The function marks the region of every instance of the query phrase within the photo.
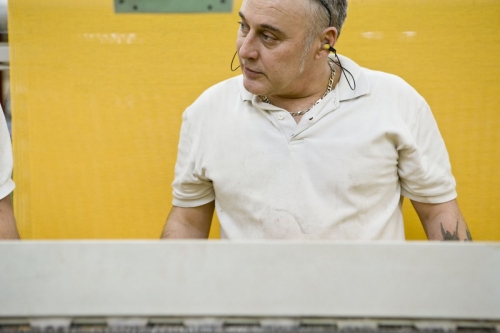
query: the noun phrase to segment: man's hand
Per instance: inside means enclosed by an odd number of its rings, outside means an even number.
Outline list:
[[[208,238],[215,206],[214,201],[201,206],[191,208],[173,207],[170,213],[163,231],[161,238],[177,239],[190,238]]]
[[[465,221],[461,213],[456,200],[449,201],[449,202],[438,204],[430,204],[417,202],[412,200],[412,204],[416,211],[421,221],[427,236],[429,240],[447,240],[472,241],[472,238]]]
[[[0,200],[0,239],[20,239],[16,224],[10,199],[10,195],[7,196]]]

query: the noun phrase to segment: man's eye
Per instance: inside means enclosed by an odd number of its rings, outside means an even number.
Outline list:
[[[264,33],[265,34],[262,34],[264,40],[267,41],[272,41],[276,39],[272,36]]]
[[[246,30],[247,28],[247,26],[244,22],[240,21],[237,23],[240,25],[240,29],[242,30]]]

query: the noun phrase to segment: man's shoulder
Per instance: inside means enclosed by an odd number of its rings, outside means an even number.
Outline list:
[[[423,98],[415,88],[403,78],[395,74],[385,72],[381,71],[364,68],[361,69],[369,81],[372,92],[378,94],[388,94],[394,97],[398,96],[405,99],[411,99],[417,101],[423,101]]]
[[[351,59],[343,55],[339,55],[339,59],[348,74],[343,73],[348,80],[350,75],[353,79],[357,79],[362,81],[366,78],[370,87],[374,85],[378,85],[382,84],[405,88],[411,87],[404,79],[399,76],[390,73],[361,66],[357,63]],[[335,57],[331,59],[335,61]]]
[[[371,69],[362,67],[361,70],[368,79],[372,85],[378,85],[382,84],[387,85],[403,88],[412,88],[410,84],[401,77],[395,74],[390,73],[378,70]]]
[[[233,98],[240,98],[241,94],[241,75],[240,75],[222,81],[213,85],[205,90],[197,99],[196,102],[205,102],[214,100],[220,102],[220,99]]]
[[[227,115],[229,111],[238,109],[238,106],[243,104],[245,99],[243,95],[248,92],[246,92],[243,87],[241,75],[239,76],[233,77],[220,82],[208,88],[187,108],[183,114],[184,121],[187,118],[197,119],[202,122],[208,121],[207,117],[215,121],[220,116]]]
[[[413,98],[420,99],[421,97],[415,89],[405,80],[400,76],[383,71],[373,69],[361,66],[346,56],[338,56],[345,70],[343,74],[341,95],[345,99],[363,96],[370,99],[377,98],[391,98],[393,99],[399,96],[403,98],[408,98],[414,100]],[[355,90],[352,89],[354,85]]]

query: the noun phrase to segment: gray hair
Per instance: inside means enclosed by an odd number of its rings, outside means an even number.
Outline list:
[[[326,28],[330,26],[330,12],[331,14],[331,26],[335,27],[339,35],[346,18],[347,14],[348,0],[308,0],[308,5],[310,11],[312,15],[312,20],[311,24],[315,26],[314,31],[318,33]],[[324,8],[328,5],[329,8]]]
[[[331,18],[332,26],[336,28],[339,36],[347,15],[348,0],[326,0],[322,1],[318,0],[307,0],[306,8],[309,14],[307,37],[304,42],[304,50],[301,59],[300,73],[304,70],[305,59],[309,50],[317,35],[330,26],[330,12],[331,14]],[[329,9],[325,8],[325,4],[329,6]]]

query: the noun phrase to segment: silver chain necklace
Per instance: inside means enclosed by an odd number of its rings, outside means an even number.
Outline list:
[[[295,117],[303,115],[309,111],[321,102],[327,95],[329,93],[332,91],[333,85],[334,80],[336,72],[334,65],[330,62],[329,63],[331,70],[331,76],[330,76],[327,88],[323,96],[319,99],[308,109],[303,111],[295,112],[289,112],[289,114],[293,117]],[[273,105],[267,96],[259,96],[263,102]]]

